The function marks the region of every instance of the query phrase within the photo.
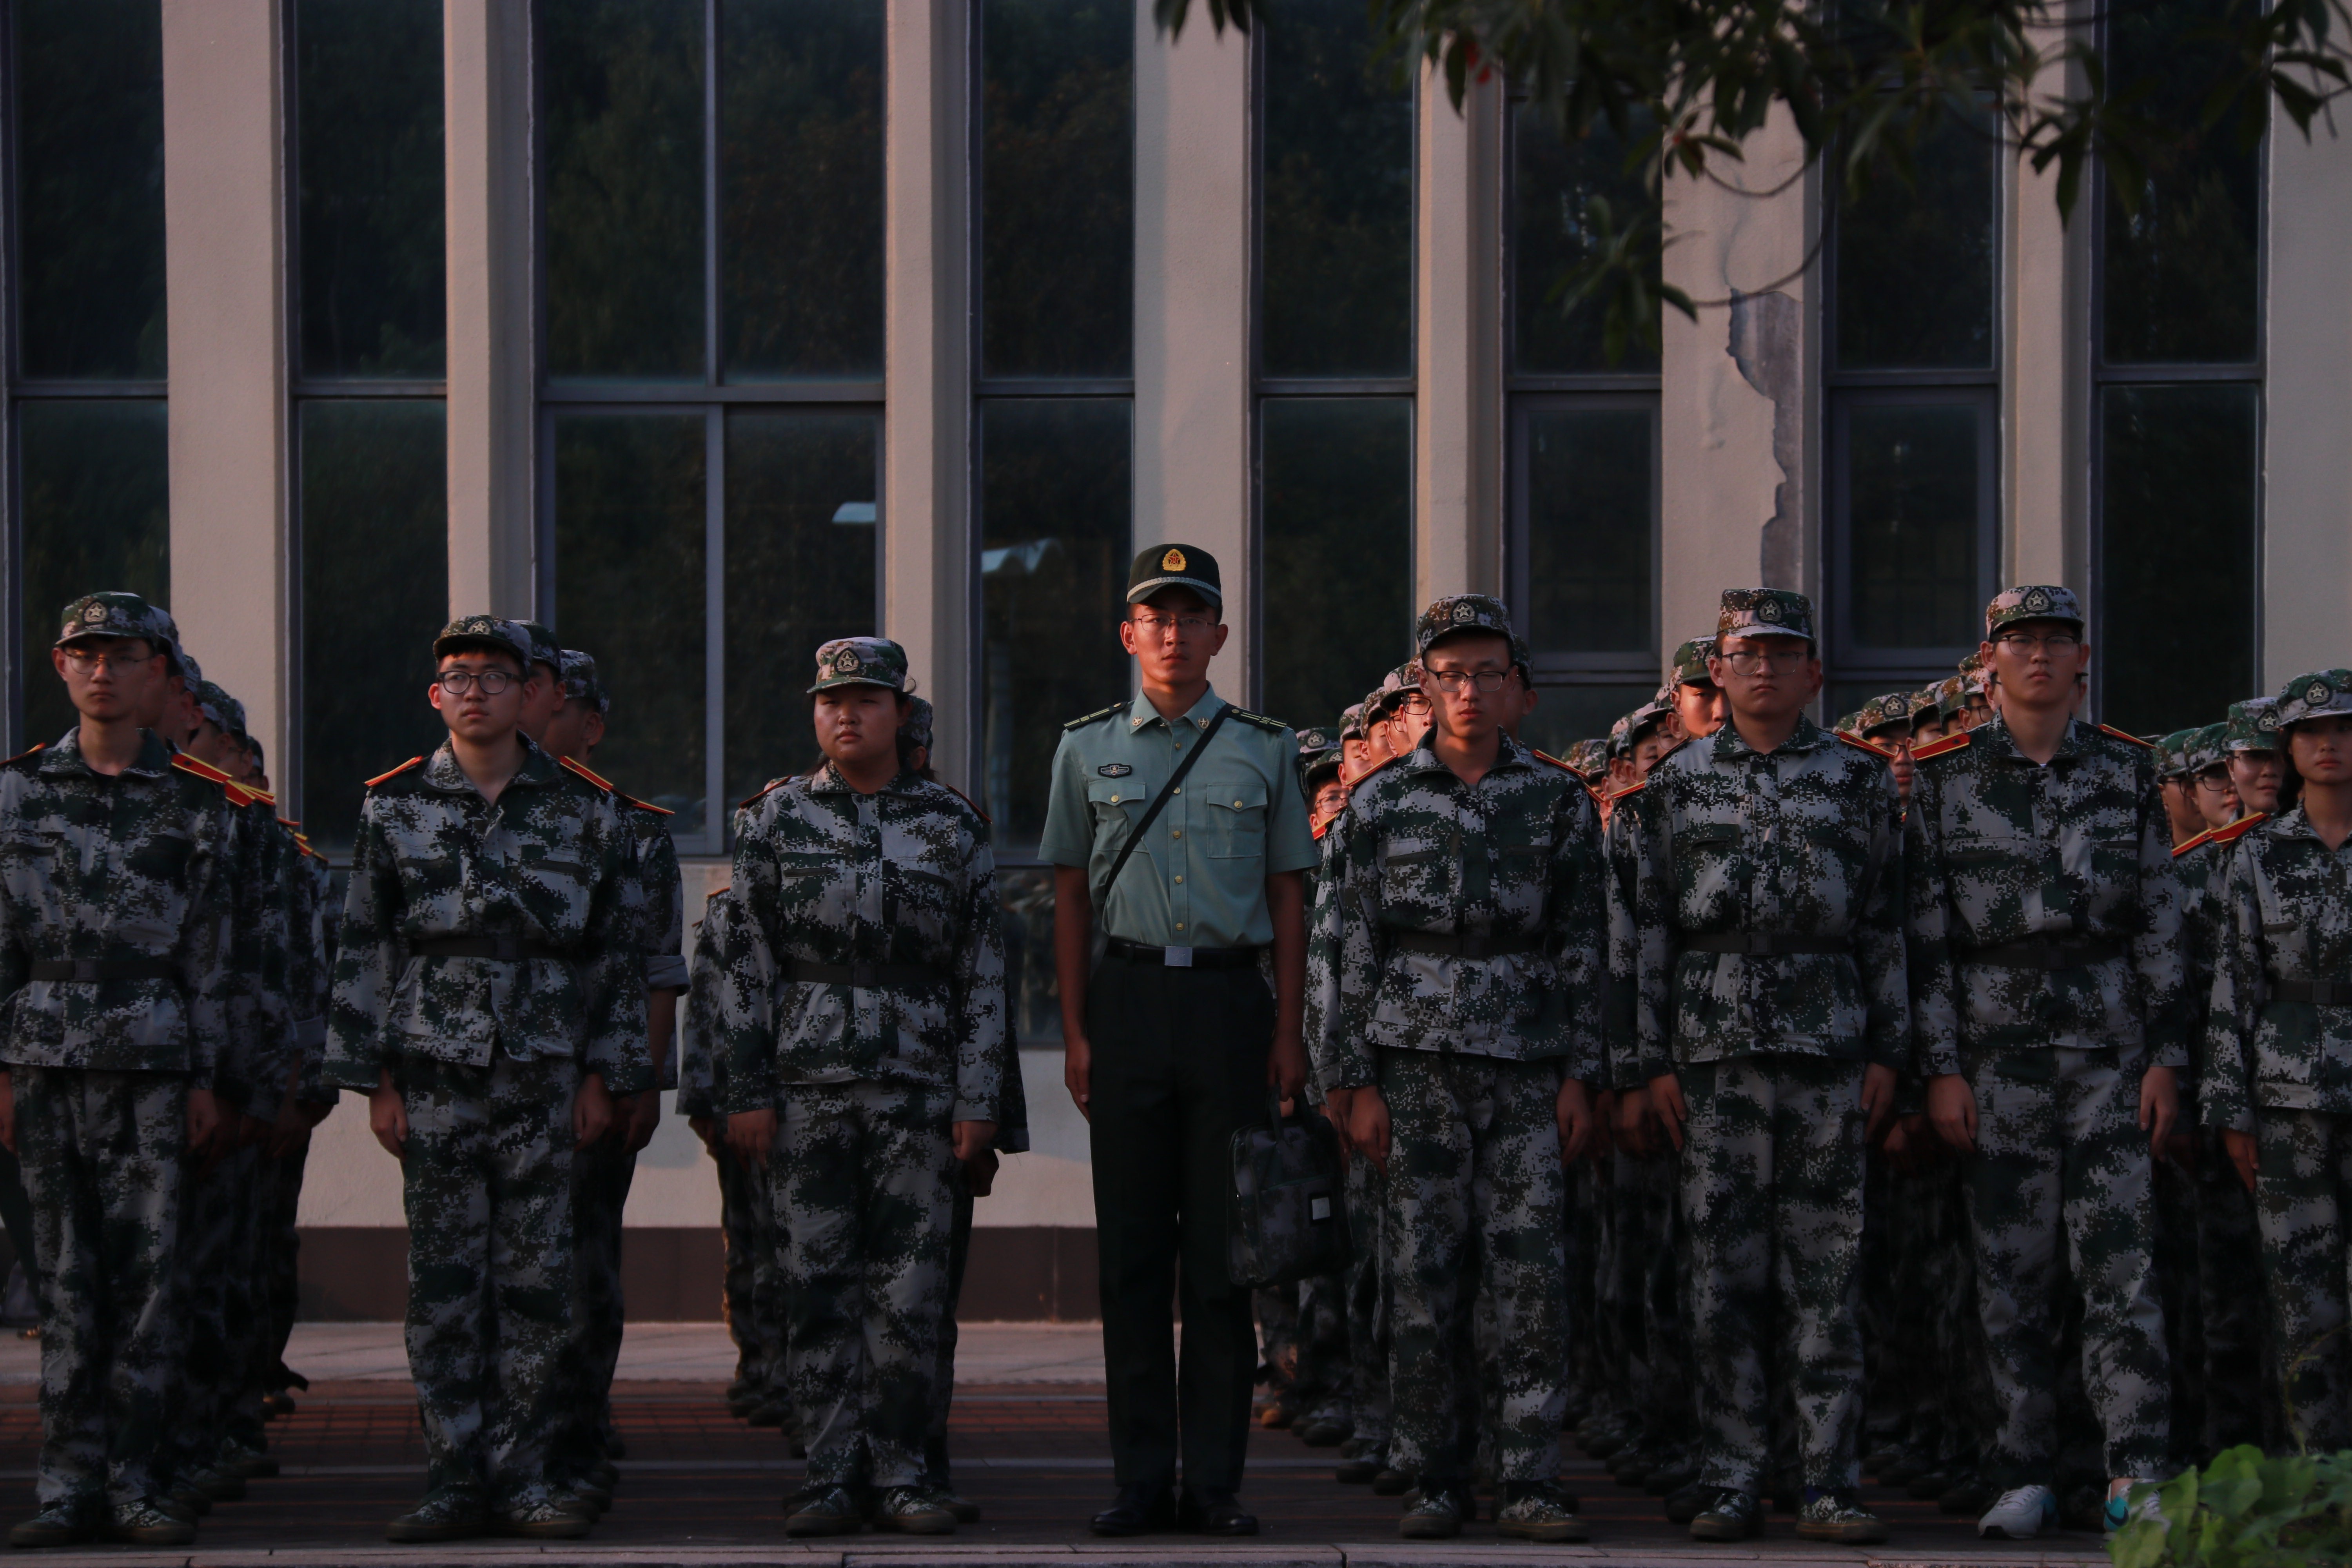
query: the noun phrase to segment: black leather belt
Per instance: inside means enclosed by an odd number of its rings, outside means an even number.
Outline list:
[[[173,960],[152,958],[123,959],[35,960],[28,965],[29,981],[89,983],[108,980],[178,980],[182,973],[179,966]]]
[[[1255,968],[1258,963],[1261,947],[1236,947],[1214,948],[1160,946],[1111,937],[1106,942],[1106,955],[1129,963],[1177,968],[1225,969]]]
[[[2072,941],[2044,940],[2002,944],[1961,953],[1960,962],[2000,967],[2056,972],[2077,968],[2126,956],[2126,944],[2117,939]]]
[[[569,962],[574,955],[552,945],[511,934],[420,938],[408,942],[409,952],[419,956],[486,959],[505,962],[519,962],[525,959],[549,959]]]
[[[931,967],[919,964],[832,964],[795,959],[788,964],[788,980],[803,984],[845,984],[864,989],[913,988],[943,983],[944,977]]]
[[[1853,944],[1847,940],[1804,937],[1787,933],[1731,932],[1688,936],[1682,941],[1682,949],[1686,952],[1751,956],[1776,956],[1807,954],[1830,955],[1851,953]]]
[[[1393,931],[1388,933],[1390,943],[1395,950],[1428,955],[1478,960],[1499,956],[1535,953],[1541,950],[1538,939],[1521,936],[1484,936],[1470,934],[1446,934],[1405,931]]]
[[[2352,981],[2330,980],[2273,980],[2270,988],[2273,1000],[2327,1005],[2352,1005]]]

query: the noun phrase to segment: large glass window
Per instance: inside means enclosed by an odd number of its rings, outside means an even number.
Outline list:
[[[48,658],[61,606],[84,592],[121,587],[166,602],[169,588],[163,245],[162,26],[159,0],[13,0],[0,19],[8,28],[5,144],[9,162],[5,296],[13,307],[0,379],[0,408],[20,460],[7,477],[17,572],[11,609],[18,633],[5,702],[10,749],[54,740],[75,721]]]
[[[1298,728],[1329,727],[1410,651],[1412,620],[1411,559],[1412,404],[1402,397],[1273,397],[1263,401],[1261,427],[1264,708]]]
[[[1681,640],[1658,616],[1657,355],[1643,345],[1631,345],[1614,363],[1608,358],[1600,302],[1570,302],[1570,276],[1626,216],[1640,195],[1640,173],[1625,166],[1629,142],[1599,123],[1580,142],[1566,143],[1540,113],[1521,104],[1511,117],[1509,199],[1506,214],[1509,485],[1507,595],[1531,651],[1539,693],[1522,738],[1556,755],[1579,739],[1606,736],[1612,722],[1655,691],[1664,645]]]
[[[2145,734],[2218,721],[2229,702],[2257,694],[2262,416],[2261,149],[2242,147],[2227,125],[2151,160],[2132,191],[2103,174],[2095,242],[2094,500],[2096,647],[2093,669],[2104,721]],[[2227,10],[2221,0],[2158,0],[2108,15],[2104,39],[2116,79],[2153,83],[2145,110],[2168,123],[2193,123],[2226,58],[2212,32]],[[2183,627],[2194,624],[2198,656],[2179,658]]]
[[[614,705],[596,765],[623,787],[676,812],[672,827],[686,853],[723,852],[727,804],[806,765],[814,747],[800,690],[819,642],[876,629],[878,578],[878,419],[882,363],[882,0],[543,0],[538,9],[543,143],[545,507],[539,605],[561,639],[595,656]]]
[[[1996,142],[1973,120],[1948,120],[1919,146],[1908,182],[1885,169],[1859,197],[1840,200],[1831,220],[1827,285],[1828,557],[1824,651],[1831,675],[1830,718],[1871,696],[1942,679],[1980,640],[1982,605],[1998,588],[1996,281]]]

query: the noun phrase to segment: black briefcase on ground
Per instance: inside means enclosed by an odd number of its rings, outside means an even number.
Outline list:
[[[1271,1288],[1338,1272],[1348,1263],[1349,1237],[1342,1200],[1344,1179],[1338,1134],[1319,1110],[1282,1118],[1278,1100],[1270,1096],[1267,1125],[1239,1128],[1231,1137],[1233,1176],[1229,1216],[1229,1272],[1235,1286],[1249,1289]]]

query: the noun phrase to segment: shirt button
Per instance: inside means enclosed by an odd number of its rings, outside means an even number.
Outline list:
[[[1174,929],[1181,931],[1184,929],[1183,922],[1177,922]]]
[[[1177,874],[1173,879],[1174,882],[1178,884],[1181,884],[1185,878],[1181,874]]]
[[[1181,839],[1183,835],[1181,828],[1171,830],[1171,834],[1173,838]]]
[[[1178,785],[1171,791],[1171,795],[1181,795],[1181,786]]]

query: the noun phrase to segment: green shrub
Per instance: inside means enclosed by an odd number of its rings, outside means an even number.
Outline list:
[[[2225,1451],[2201,1472],[2191,1468],[2158,1489],[2161,1520],[2137,1520],[2109,1539],[2109,1553],[2117,1568],[2308,1568],[2352,1563],[2352,1449],[2331,1455],[2270,1458],[2246,1445]]]

